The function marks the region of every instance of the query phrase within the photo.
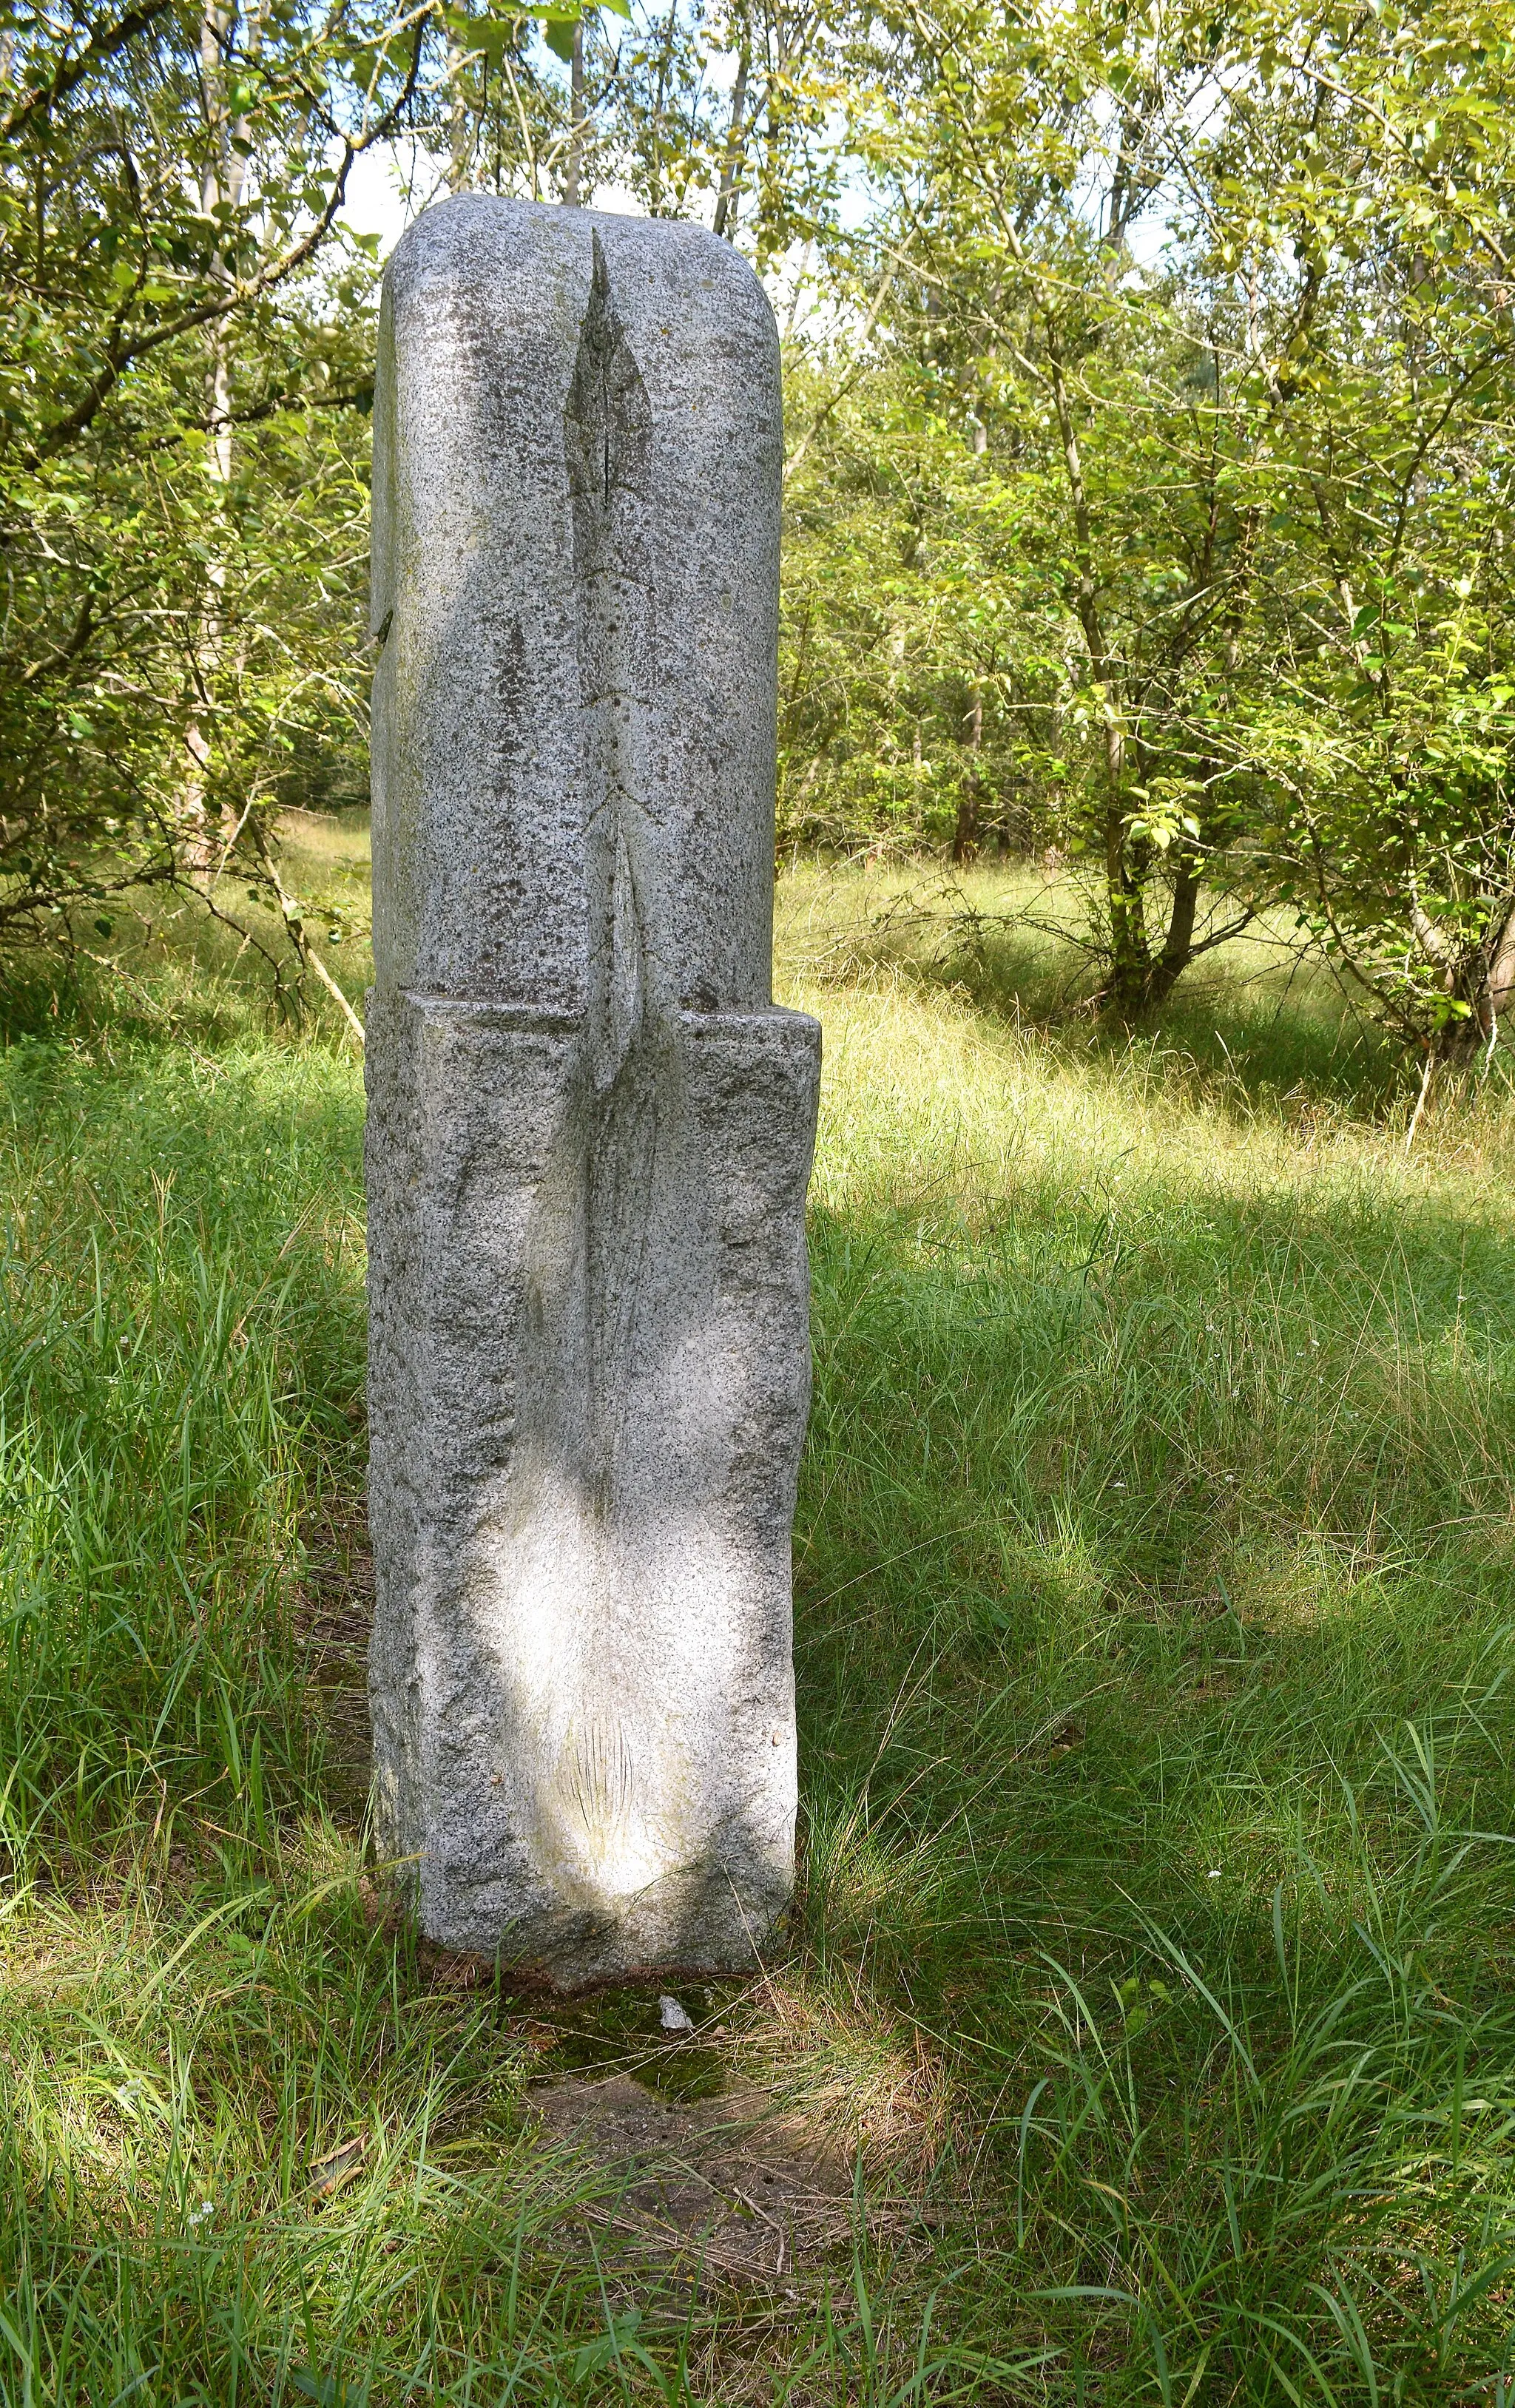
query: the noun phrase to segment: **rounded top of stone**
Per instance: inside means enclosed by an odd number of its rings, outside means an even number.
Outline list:
[[[375,965],[380,982],[459,997],[583,1011],[607,1062],[645,1011],[745,1008],[768,1001],[771,964],[782,400],[777,327],[759,281],[737,252],[699,225],[468,194],[436,205],[408,231],[387,267],[376,388],[372,624],[381,651],[374,702]]]
[[[384,283],[392,289],[415,275],[429,276],[456,258],[460,265],[471,256],[480,238],[556,251],[567,260],[583,258],[585,236],[598,236],[613,259],[617,274],[623,277],[642,263],[653,275],[677,262],[682,277],[705,291],[722,290],[728,307],[738,298],[756,308],[776,336],[771,302],[755,270],[724,238],[697,223],[478,193],[462,193],[431,204],[400,237],[384,269]]]

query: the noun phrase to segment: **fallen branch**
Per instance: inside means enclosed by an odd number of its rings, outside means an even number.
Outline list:
[[[274,890],[289,937],[303,967],[312,969],[340,1009],[360,1054],[366,1051],[365,1030],[358,1015],[306,936],[298,904],[285,890],[276,858],[260,822],[252,820],[254,839],[262,866]]]

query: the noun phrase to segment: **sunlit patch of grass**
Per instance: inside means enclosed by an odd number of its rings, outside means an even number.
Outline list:
[[[362,1913],[359,1855],[330,1833],[305,1831],[241,1883],[137,1881],[118,1899],[40,1898],[9,1919],[0,1955],[0,2076],[7,2154],[0,2195],[0,2242],[46,2258],[54,2311],[73,2274],[79,2363],[58,2362],[59,2396],[91,2401],[121,2363],[105,2345],[106,2298],[88,2302],[88,2270],[111,2261],[135,2295],[135,2312],[114,2335],[153,2397],[183,2397],[180,2383],[199,2379],[209,2400],[252,2383],[258,2397],[292,2362],[341,2368],[350,2381],[408,2372],[423,2336],[440,2382],[499,2351],[503,2375],[514,2337],[549,2377],[564,2331],[594,2315],[594,2287],[548,2245],[593,2189],[533,2142],[519,2109],[529,2052],[483,2001],[425,1987],[405,1943]],[[541,2249],[530,2315],[518,2318],[510,2295],[512,2267]],[[56,2338],[46,2317],[36,2344],[39,2372]],[[397,2318],[405,2338],[397,2363],[387,2344]]]
[[[1315,1536],[1273,1546],[1243,1546],[1233,1558],[1227,1575],[1228,1604],[1239,1626],[1265,1632],[1312,1631],[1323,1623],[1371,1616],[1383,1606],[1384,1573],[1404,1568],[1383,1567],[1370,1552],[1330,1547]]]
[[[953,1914],[960,1833],[949,1831],[916,1839],[899,1828],[870,1828],[866,1793],[814,1802],[807,1815],[802,1855],[801,1899],[817,1969],[834,1972],[856,1991],[858,1975],[890,1987]]]
[[[883,2004],[874,1989],[848,1979],[844,1960],[829,1970],[800,1967],[766,1977],[756,1998],[754,2021],[738,2061],[763,2073],[778,2100],[799,2123],[807,2144],[858,2164],[868,2185],[929,2191],[945,2158],[951,2139],[950,2086],[945,2065],[919,2025]]]

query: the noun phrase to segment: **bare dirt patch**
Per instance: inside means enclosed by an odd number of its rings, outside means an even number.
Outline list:
[[[679,2101],[649,2090],[623,2072],[593,2079],[568,2073],[534,2089],[528,2102],[548,2135],[619,2179],[620,2188],[594,2214],[636,2255],[687,2258],[728,2277],[798,2295],[825,2262],[851,2244],[860,2212],[853,2168],[755,2085],[734,2081],[716,2097]]]

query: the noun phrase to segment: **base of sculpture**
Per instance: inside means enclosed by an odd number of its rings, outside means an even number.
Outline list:
[[[808,1393],[808,1284],[802,1226],[819,1074],[816,1024],[777,1009],[649,1017],[632,1030],[618,1062],[598,1058],[582,1025],[561,1014],[376,992],[368,1022],[371,1474],[378,1597],[371,1678],[380,1845],[399,1870],[429,1938],[541,1970],[563,1988],[656,1967],[748,1969],[792,1891],[796,1785],[790,1618],[790,1526]]]

